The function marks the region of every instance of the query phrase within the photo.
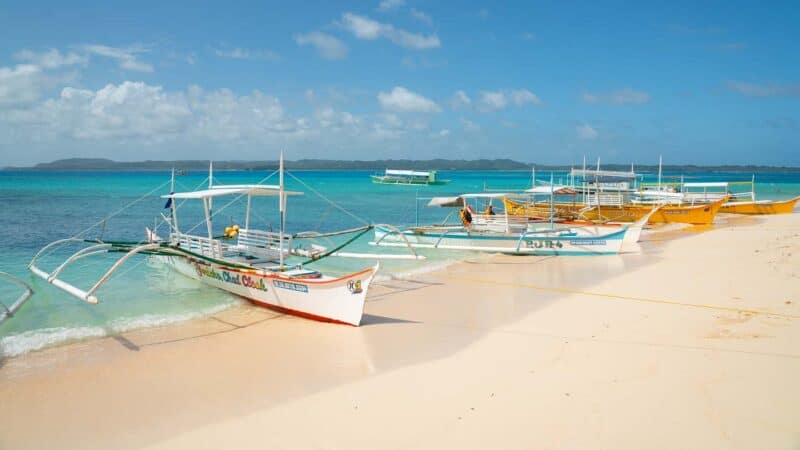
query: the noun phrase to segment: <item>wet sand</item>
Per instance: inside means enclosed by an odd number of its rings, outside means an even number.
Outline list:
[[[800,397],[800,257],[800,214],[759,218],[730,218],[713,229],[662,230],[645,233],[644,253],[609,257],[478,257],[432,273],[382,282],[370,291],[363,327],[356,328],[308,321],[245,305],[181,325],[151,329],[41,351],[0,362],[0,448],[753,448],[797,448],[800,444],[796,415]]]

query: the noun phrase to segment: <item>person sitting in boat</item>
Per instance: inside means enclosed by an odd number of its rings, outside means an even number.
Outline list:
[[[485,210],[484,213],[486,215],[495,215],[495,213],[493,209],[493,205],[491,204],[489,204]]]
[[[469,227],[471,225],[472,221],[472,215],[470,211],[471,208],[468,206],[466,206],[460,210],[460,216],[462,223],[465,227]]]

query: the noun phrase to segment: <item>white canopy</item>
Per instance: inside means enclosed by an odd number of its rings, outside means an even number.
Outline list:
[[[433,197],[426,206],[454,207],[459,207],[464,205],[464,200],[460,197]]]
[[[572,188],[567,186],[552,185],[547,186],[537,186],[532,188],[525,191],[527,193],[537,194],[558,195],[569,195],[578,193]]]
[[[491,193],[488,192],[484,193],[475,193],[463,194],[459,197],[466,198],[503,198],[512,195],[507,193]]]
[[[688,182],[683,184],[684,187],[697,187],[697,188],[701,187],[705,188],[706,187],[728,187],[728,182]]]
[[[570,174],[574,176],[591,177],[596,177],[600,178],[604,177],[613,178],[617,178],[632,179],[636,178],[636,174],[633,172],[609,171],[607,170],[594,170],[572,169]]]
[[[209,189],[186,192],[180,192],[161,196],[161,198],[186,199],[201,199],[229,195],[233,195],[240,194],[258,196],[279,196],[279,189],[274,189],[270,186],[265,186],[252,185],[252,187],[234,187],[220,186]],[[303,192],[284,191],[285,195],[289,196],[298,195],[303,195]]]
[[[428,177],[430,174],[430,172],[424,171],[400,170],[385,169],[385,175],[389,176],[390,175],[409,176],[424,177]]]

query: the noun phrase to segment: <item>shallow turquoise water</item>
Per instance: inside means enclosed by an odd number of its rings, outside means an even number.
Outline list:
[[[0,172],[0,208],[4,230],[0,235],[0,270],[17,275],[34,286],[35,295],[15,317],[0,324],[0,355],[15,355],[56,343],[117,332],[133,328],[164,324],[212,313],[238,303],[239,299],[220,291],[208,288],[151,264],[146,257],[136,258],[98,291],[99,305],[86,304],[30,275],[25,267],[37,250],[53,240],[73,236],[115,212],[119,213],[102,224],[91,229],[83,237],[128,240],[142,240],[145,226],[151,226],[163,210],[164,202],[158,195],[169,193],[168,173],[107,173]],[[403,225],[441,221],[449,211],[438,208],[427,208],[415,198],[477,192],[485,189],[522,189],[530,186],[530,172],[440,172],[440,177],[452,182],[442,186],[420,187],[372,184],[367,171],[299,171],[287,177],[287,189],[307,192],[303,197],[290,197],[286,225],[290,232],[310,230],[323,232],[359,226],[361,222]],[[800,174],[763,174],[755,177],[758,198],[783,199],[800,194]],[[87,289],[113,263],[114,257],[99,257],[78,261],[63,273],[63,278]],[[463,253],[427,253],[428,261],[382,261],[382,276],[434,268],[463,257]],[[215,234],[221,234],[225,226],[235,223],[243,224],[244,200],[227,206],[232,197],[215,200]],[[258,198],[253,201],[253,228],[277,229],[276,198]],[[205,234],[200,201],[181,204],[179,220],[182,232],[197,224],[196,234]],[[228,184],[260,182],[269,174],[265,172],[216,172],[214,182]],[[327,259],[318,264],[324,269],[347,271],[372,265],[375,261]],[[750,181],[750,174],[692,174],[686,181]],[[177,178],[179,190],[191,190],[201,185],[207,173],[191,173]],[[67,255],[69,247],[42,260],[41,266],[51,271]],[[373,234],[368,233],[347,250],[357,252],[377,252],[368,244]],[[8,302],[18,294],[6,285],[0,285],[0,296]],[[352,213],[347,215],[310,191],[314,189]],[[550,181],[550,173],[539,172],[536,179]],[[346,236],[333,239],[329,246],[343,241]],[[566,176],[562,173],[554,175],[556,181]],[[135,204],[119,212],[122,207],[137,200]],[[267,183],[278,183],[275,175]]]

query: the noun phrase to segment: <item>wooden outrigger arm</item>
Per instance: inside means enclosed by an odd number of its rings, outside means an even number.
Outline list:
[[[24,291],[9,307],[0,301],[0,322],[10,317],[13,317],[14,313],[30,298],[33,293],[32,288],[26,283],[14,276],[5,272],[0,272],[0,278],[5,278],[18,285],[24,289]]]
[[[110,269],[88,290],[83,290],[67,282],[57,278],[67,265],[79,259],[86,257],[109,252],[114,248],[114,244],[104,243],[98,243],[75,252],[53,271],[49,273],[36,266],[37,259],[48,249],[56,245],[68,242],[87,242],[79,239],[71,238],[55,241],[41,249],[34,257],[28,265],[29,270],[34,274],[49,283],[82,300],[92,304],[98,303],[98,299],[94,294],[111,276],[120,266],[137,253],[155,250],[162,246],[158,243],[150,243],[134,247],[127,251],[124,256],[114,263]]]

